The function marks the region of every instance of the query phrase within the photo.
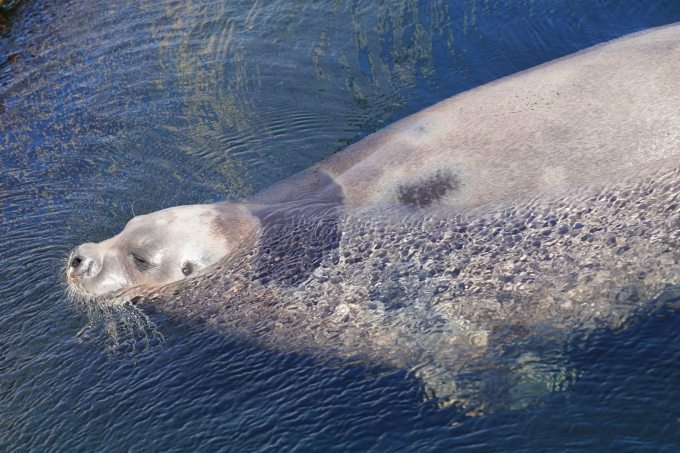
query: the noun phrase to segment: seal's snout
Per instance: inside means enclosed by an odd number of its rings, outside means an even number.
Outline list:
[[[91,269],[92,265],[92,259],[87,258],[79,254],[75,254],[77,255],[71,257],[69,267],[69,273],[73,276],[80,275],[86,273]]]
[[[67,275],[70,279],[77,278],[91,277],[97,267],[98,268],[96,261],[97,261],[97,254],[87,248],[87,244],[84,244],[73,250],[69,258],[67,268]]]
[[[82,258],[78,256],[75,256],[71,262],[71,268],[73,269],[77,269],[82,262]]]
[[[106,251],[101,249],[101,244],[85,243],[73,249],[70,254],[66,262],[65,271],[67,283],[69,287],[73,292],[86,297],[99,297],[113,290],[119,289],[119,281],[109,275],[103,275],[102,269],[105,269],[106,255]]]

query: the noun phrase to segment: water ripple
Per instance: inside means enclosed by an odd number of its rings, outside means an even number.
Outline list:
[[[80,242],[105,239],[120,230],[131,216],[169,206],[243,197],[310,166],[384,125],[459,92],[627,33],[680,20],[680,9],[675,2],[564,0],[338,1],[277,0],[269,2],[201,0],[53,2],[23,1],[0,34],[0,422],[0,448],[9,451],[485,451],[587,451],[676,451],[678,444],[677,373],[680,315],[666,307],[617,331],[604,329],[559,347],[579,376],[567,392],[548,394],[534,408],[469,418],[475,408],[439,407],[427,398],[421,382],[407,371],[318,356],[264,350],[236,335],[214,335],[155,316],[148,319],[129,307],[117,312],[85,309],[64,292],[62,269],[67,251]]]

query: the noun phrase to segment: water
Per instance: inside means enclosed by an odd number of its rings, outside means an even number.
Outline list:
[[[680,6],[671,1],[603,1],[273,2],[269,3],[189,1],[57,2],[23,0],[0,33],[0,146],[2,150],[0,245],[0,451],[436,451],[459,448],[463,451],[676,451],[679,443],[678,374],[680,315],[667,306],[639,318],[626,329],[602,330],[554,346],[576,376],[566,390],[545,394],[532,407],[473,417],[458,405],[439,407],[426,397],[422,382],[406,370],[337,361],[265,349],[236,336],[211,334],[138,312],[125,321],[103,312],[90,314],[65,296],[62,276],[66,250],[85,241],[98,241],[117,233],[131,216],[174,205],[216,201],[249,195],[301,170],[383,126],[461,91],[615,37],[680,20]]]

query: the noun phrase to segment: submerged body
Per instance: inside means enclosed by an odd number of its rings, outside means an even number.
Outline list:
[[[450,395],[459,401],[471,398],[457,374],[471,363],[492,367],[509,362],[501,345],[512,345],[512,364],[544,361],[542,344],[568,339],[575,332],[586,332],[599,327],[620,328],[637,310],[649,310],[679,295],[680,267],[680,159],[671,159],[618,174],[616,179],[580,188],[566,188],[548,195],[517,198],[515,203],[499,203],[457,212],[441,207],[377,207],[327,206],[306,217],[309,207],[293,202],[269,211],[275,222],[263,221],[255,248],[247,246],[192,283],[171,285],[137,302],[139,306],[185,322],[256,339],[261,345],[288,351],[349,357],[412,369],[437,396]]]

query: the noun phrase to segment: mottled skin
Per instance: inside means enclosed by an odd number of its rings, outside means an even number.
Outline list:
[[[544,392],[567,385],[558,352],[573,334],[585,335],[597,328],[618,328],[632,322],[637,315],[680,299],[680,161],[677,156],[617,173],[614,178],[584,187],[564,187],[549,194],[515,198],[513,203],[501,202],[460,210],[443,207],[325,205],[311,214],[305,203],[295,202],[273,207],[258,207],[280,221],[263,221],[255,248],[247,246],[229,256],[188,285],[180,282],[136,301],[140,308],[217,332],[254,338],[261,346],[290,351],[356,359],[410,369],[436,396],[451,395],[455,401],[481,401],[479,371],[487,369],[498,378],[497,367],[519,375],[518,380],[534,382]],[[476,370],[472,382],[464,377],[471,366]]]

